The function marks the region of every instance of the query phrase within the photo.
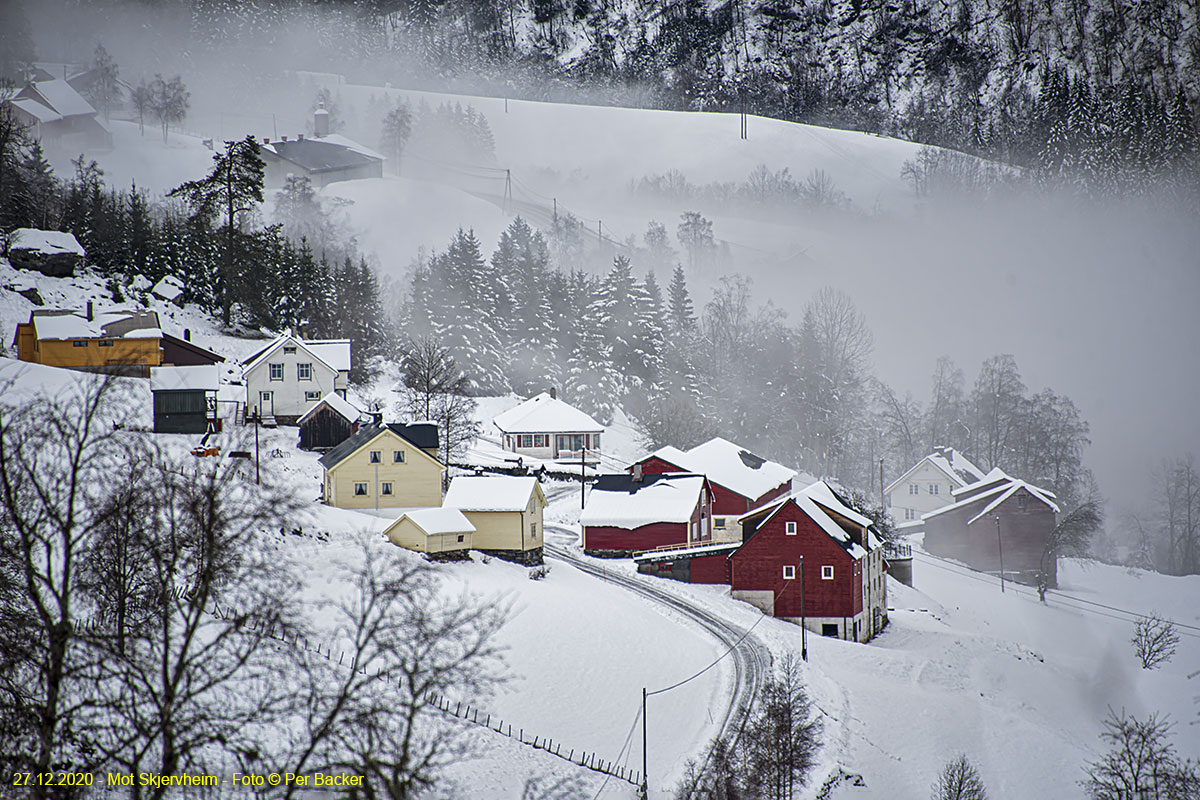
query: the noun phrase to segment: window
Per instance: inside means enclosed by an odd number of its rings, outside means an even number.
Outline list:
[[[305,400],[308,402],[316,402],[320,400],[321,396],[319,391],[305,391]]]
[[[791,580],[795,579],[796,569],[794,565],[783,565],[783,579],[787,580]]]
[[[394,450],[393,453],[393,463],[404,463],[405,459],[404,451],[400,450]]]
[[[312,380],[312,363],[299,363],[297,366],[299,380]]]
[[[260,399],[263,404],[271,403],[272,399],[272,392],[268,391],[261,391],[260,394]]]
[[[939,485],[935,483],[931,483],[929,486],[929,493],[932,495],[939,495]]]
[[[281,363],[269,363],[269,380],[283,380],[284,374],[284,365]]]
[[[832,580],[834,577],[834,567],[831,565],[825,565],[821,567],[821,576],[822,580]]]
[[[531,523],[531,537],[536,539],[537,535],[537,523]]]
[[[370,451],[369,458],[369,462],[372,464],[377,464],[381,463],[381,451]]]
[[[85,340],[73,340],[73,347],[87,347],[89,343]]]
[[[533,447],[533,435],[523,434],[525,435],[519,435],[519,447],[525,448],[529,448]]]
[[[354,496],[368,496],[368,484],[364,482],[359,483],[354,483]]]
[[[99,347],[113,347],[113,341],[109,339],[102,339],[97,342]]]
[[[592,434],[592,448],[598,450],[600,449],[600,434]]]
[[[465,540],[465,535],[458,535],[456,540],[460,543],[463,543]]]
[[[393,483],[389,482],[383,482],[381,485],[381,495],[386,496],[391,496],[393,493]]]
[[[286,354],[295,354],[297,350],[296,346],[284,346],[283,351]]]
[[[797,525],[795,521],[788,521],[785,525],[785,535],[796,535],[797,531]]]
[[[909,495],[919,495],[919,486],[916,484],[909,484]]]
[[[535,434],[533,446],[540,448],[549,447],[549,434]]]
[[[1023,493],[1017,494],[1018,506],[1019,510],[1024,511],[1027,509],[1027,496]]]
[[[915,510],[910,508],[905,508],[905,520],[910,521],[916,518],[916,514]]]
[[[714,528],[717,530],[724,530],[726,527],[726,519],[722,517],[714,519]]]

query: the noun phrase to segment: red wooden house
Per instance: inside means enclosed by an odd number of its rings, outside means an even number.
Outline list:
[[[869,531],[870,520],[854,512],[823,481],[741,517],[744,542],[729,558],[732,597],[754,604],[766,613],[803,624],[816,633],[850,640],[867,641],[886,624],[886,585],[882,543]]]
[[[797,474],[795,470],[760,457],[733,443],[719,437],[686,451],[664,447],[631,466],[631,471],[639,465],[645,474],[669,472],[688,472],[705,475],[711,484],[714,495],[713,512],[714,540],[737,541],[742,538],[736,522],[740,516],[792,491],[792,480]]]
[[[593,485],[580,518],[583,535],[583,548],[588,554],[625,557],[636,551],[652,550],[659,547],[703,543],[712,541],[711,529],[712,491],[704,476],[686,473],[630,474],[600,475]]]

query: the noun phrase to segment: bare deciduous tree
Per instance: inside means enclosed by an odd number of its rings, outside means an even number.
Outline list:
[[[1056,563],[1058,557],[1073,553],[1082,553],[1086,551],[1093,537],[1103,524],[1103,514],[1099,499],[1093,497],[1082,503],[1059,520],[1055,527],[1045,541],[1040,561],[1038,580],[1038,590],[1040,599],[1044,602],[1046,590],[1055,582],[1051,579],[1057,574]]]
[[[86,769],[84,757],[91,741],[79,719],[83,702],[78,688],[93,662],[93,654],[80,644],[75,625],[92,611],[81,597],[81,566],[100,522],[108,478],[124,450],[123,434],[115,428],[113,396],[119,392],[117,382],[91,378],[53,397],[41,396],[0,405],[0,609],[0,648],[7,668],[0,675],[0,717],[17,730],[0,748],[4,760],[24,771],[45,773],[62,764]],[[0,391],[10,399],[23,396],[11,380]],[[51,787],[34,786],[33,797],[48,797]]]
[[[451,458],[461,454],[479,436],[480,428],[473,415],[478,403],[466,393],[472,382],[447,349],[431,336],[409,339],[402,354],[403,383],[405,391],[398,408],[413,417],[434,422],[438,425],[444,463],[450,464]]]
[[[987,796],[984,784],[976,766],[963,754],[948,762],[931,788],[931,800],[986,800]]]
[[[811,702],[803,688],[799,662],[789,654],[782,663],[776,675],[764,686],[757,715],[744,732],[738,749],[741,761],[742,784],[749,796],[766,800],[791,800],[814,765],[822,727],[819,718],[814,716]]]
[[[1100,738],[1111,748],[1102,758],[1086,766],[1087,778],[1081,783],[1093,800],[1127,800],[1131,798],[1155,798],[1159,800],[1194,800],[1200,793],[1200,775],[1194,762],[1179,758],[1170,740],[1172,724],[1152,713],[1145,721],[1128,716],[1122,711],[1119,715],[1110,709]]]
[[[1144,669],[1153,669],[1167,662],[1174,654],[1179,638],[1174,625],[1171,621],[1160,617],[1155,614],[1139,618],[1135,624],[1135,631],[1131,641]]]
[[[291,749],[280,769],[294,772],[339,771],[362,777],[364,797],[400,800],[431,787],[444,767],[468,754],[468,743],[461,728],[440,717],[430,693],[474,699],[491,691],[500,682],[501,652],[493,637],[505,621],[506,607],[468,597],[447,595],[434,567],[400,554],[382,556],[364,545],[362,563],[346,569],[354,588],[346,597],[329,603],[337,639],[345,645],[345,663],[306,651],[301,654],[303,685],[297,690],[301,700]]]

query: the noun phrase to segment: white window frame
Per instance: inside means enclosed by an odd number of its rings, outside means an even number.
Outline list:
[[[305,402],[319,402],[321,398],[320,391],[305,391]]]
[[[393,464],[400,464],[405,463],[405,452],[402,450],[393,450]]]
[[[307,381],[312,381],[312,366],[311,362],[297,363],[297,374],[298,380]]]
[[[296,354],[297,350],[296,346],[292,345],[284,345],[283,350],[284,354]]]
[[[358,497],[369,496],[369,483],[365,482],[354,482],[354,496]]]
[[[783,565],[783,580],[794,580],[796,576],[796,567],[793,565]]]
[[[393,482],[381,482],[381,490],[380,492],[381,496],[393,496]]]
[[[373,450],[369,452],[369,464],[382,464],[382,451]]]
[[[823,565],[821,568],[821,580],[834,580],[834,567],[831,565]]]
[[[794,521],[785,521],[785,535],[797,535],[797,523]]]
[[[268,363],[269,381],[280,381],[284,380],[284,363]],[[275,375],[277,371],[279,375]]]

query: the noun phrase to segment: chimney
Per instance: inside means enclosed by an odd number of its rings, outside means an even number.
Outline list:
[[[184,340],[190,342],[191,340],[191,334],[190,329],[184,329],[183,336]]]
[[[329,113],[322,104],[314,113],[314,137],[319,138],[329,135]]]
[[[557,399],[557,392],[556,387],[551,386],[549,390],[549,394],[552,399]]]
[[[263,144],[270,144],[270,138],[265,136],[263,138]]]
[[[632,466],[632,483],[640,483],[643,479],[643,469],[642,464],[639,463]]]
[[[287,142],[288,141],[288,137],[285,135],[281,137],[281,138],[283,142]]]
[[[297,141],[303,141],[304,139],[304,135],[304,133],[297,134]]]
[[[86,319],[91,322],[94,318],[94,308],[93,301],[89,300],[86,306]]]
[[[383,425],[383,412],[372,412],[372,421],[375,426],[378,427]]]

